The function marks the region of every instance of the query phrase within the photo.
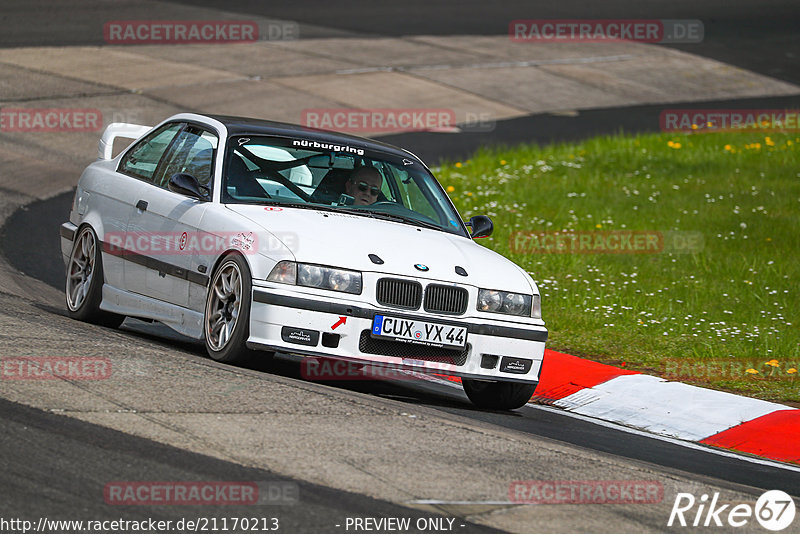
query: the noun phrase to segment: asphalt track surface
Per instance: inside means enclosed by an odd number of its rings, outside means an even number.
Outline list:
[[[298,22],[302,38],[330,35],[329,29],[365,36],[389,37],[421,35],[507,35],[510,20],[519,19],[699,19],[704,23],[704,42],[669,46],[791,82],[800,84],[800,10],[795,0],[674,0],[666,2],[662,0],[560,0],[556,2],[538,0],[509,0],[498,2],[479,0],[405,0],[399,3],[368,0],[240,0],[234,3],[211,0],[178,0],[156,3],[140,0],[110,3],[93,0],[3,0],[4,7],[0,15],[0,47],[103,44],[102,25],[109,20],[170,18],[170,5],[178,4],[219,9],[240,14]]]
[[[211,0],[175,0],[161,3],[155,11],[150,3],[143,0],[132,0],[119,4],[99,3],[94,0],[2,0],[5,7],[0,13],[0,47],[104,45],[101,27],[109,20],[152,19],[171,19],[170,6],[210,8],[250,16],[295,22],[299,24],[301,38],[328,37],[388,37],[426,35],[507,35],[509,21],[518,19],[697,19],[704,23],[704,37],[701,43],[662,45],[713,59],[792,83],[800,84],[800,8],[796,0],[767,0],[759,2],[732,0],[677,0],[670,2],[651,0],[617,0],[606,2],[587,0],[567,0],[556,3],[515,0],[493,3],[476,0],[462,2],[415,0],[394,3],[354,0],[331,2],[326,0],[290,1],[243,0],[233,4]],[[662,103],[657,105],[631,106],[580,111],[571,116],[544,113],[500,121],[484,131],[468,131],[455,135],[451,133],[415,133],[384,136],[382,140],[407,148],[430,164],[442,159],[455,160],[466,157],[480,147],[517,144],[526,142],[547,143],[576,140],[600,134],[658,132],[659,115],[668,105]],[[800,96],[707,101],[676,104],[681,109],[800,109]]]
[[[695,477],[741,485],[764,489],[780,488],[793,495],[800,496],[800,473],[707,452],[644,436],[613,429],[554,412],[529,407],[510,413],[478,410],[472,407],[459,389],[410,381],[401,383],[376,381],[340,382],[327,383],[332,387],[341,387],[367,394],[385,397],[415,405],[420,404],[451,414],[630,459],[654,464],[673,470],[688,473]],[[59,255],[58,227],[70,209],[72,194],[66,193],[45,201],[36,202],[13,214],[0,233],[4,256],[19,270],[60,289],[64,283],[63,265]],[[139,336],[160,343],[176,343],[201,358],[206,357],[203,345],[181,337],[165,327],[146,327],[137,321],[127,331],[133,336]],[[296,362],[280,361],[269,364],[253,365],[253,370],[301,380],[300,367]],[[54,308],[46,311],[62,314],[66,311]],[[0,402],[0,416],[8,405]],[[30,242],[41,243],[40,247],[30,248]],[[86,424],[75,421],[74,425]]]
[[[704,22],[705,36],[701,44],[675,44],[670,47],[712,58],[757,72],[796,83],[800,80],[800,71],[797,67],[800,60],[800,10],[797,3],[790,0],[743,1],[739,0],[674,0],[670,1],[654,0],[627,1],[561,0],[557,2],[522,0],[487,2],[483,0],[451,1],[414,0],[392,3],[357,0],[330,2],[326,0],[314,0],[307,2],[244,0],[236,3],[236,11],[378,36],[439,35],[507,35],[510,21],[518,19],[698,19]],[[182,4],[211,7],[219,3],[211,0],[176,0]]]
[[[235,5],[236,12],[298,22],[305,37],[325,34],[318,26],[373,36],[474,34],[493,35],[506,34],[509,20],[520,18],[690,18],[704,21],[705,41],[673,47],[799,84],[800,10],[794,1],[741,2],[653,1],[621,2],[563,1],[554,6],[545,2],[513,1],[494,4],[472,0],[460,3],[413,0],[391,5],[381,2],[302,2],[242,0]],[[107,480],[286,480],[269,473],[183,451],[79,421],[0,401],[0,417],[5,431],[0,438],[0,455],[4,468],[4,498],[0,507],[1,516],[45,516],[100,519],[107,517],[176,519],[193,515],[187,509],[111,507],[98,506],[98,493]],[[448,413],[688,473],[696,478],[766,489],[778,488],[800,497],[800,477],[798,473],[686,448],[667,442],[603,427],[556,413],[528,408],[510,414],[474,410],[457,390],[376,382],[330,384],[429,407]],[[664,105],[584,111],[576,116],[541,115],[499,122],[492,131],[451,134],[418,133],[389,136],[386,140],[408,148],[430,162],[463,157],[480,146],[535,141],[541,143],[572,140],[602,133],[650,131]],[[76,2],[5,0],[0,17],[0,47],[102,44],[102,37],[80,29],[108,20],[139,18],[150,3],[133,1],[117,5],[85,1]],[[2,252],[14,267],[57,288],[63,287],[63,268],[58,252],[58,226],[67,216],[72,194],[66,194],[30,206],[11,217],[2,231]],[[263,509],[263,515],[279,515],[286,531],[341,531],[333,526],[345,516],[420,516],[419,512],[369,498],[299,482],[305,506]],[[797,108],[797,97],[701,103],[681,107]],[[270,369],[254,370],[300,378],[297,364],[281,363]],[[220,3],[197,0],[183,0],[184,5],[219,7]],[[172,341],[131,330],[129,334],[168,344]],[[231,513],[205,507],[195,515],[213,516]],[[180,342],[202,358],[203,346]],[[73,23],[64,23],[63,9],[71,10]],[[64,314],[58,302],[45,311]],[[31,251],[30,240],[43,244]]]
[[[174,526],[181,519],[216,518],[220,525],[223,518],[239,517],[278,518],[281,532],[342,532],[346,517],[406,517],[412,520],[434,516],[382,501],[282,477],[261,469],[249,468],[181,450],[98,426],[0,400],[0,420],[4,429],[0,436],[0,457],[4,466],[3,482],[4,494],[0,510],[0,517],[65,519],[98,521],[122,519],[133,521],[172,521]],[[296,484],[300,503],[228,506],[146,506],[102,505],[105,484],[115,480],[148,480],[258,482],[260,487]],[[460,521],[460,532],[499,532],[493,529]]]

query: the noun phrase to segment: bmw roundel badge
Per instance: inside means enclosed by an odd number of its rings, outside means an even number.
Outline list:
[[[422,271],[424,272],[429,271],[429,267],[423,264],[415,264],[414,266],[417,270]]]

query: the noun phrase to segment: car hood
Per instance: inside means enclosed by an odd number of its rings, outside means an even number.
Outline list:
[[[241,205],[228,205],[229,209],[244,217],[278,239],[291,251],[297,261],[353,269],[465,284],[486,288],[530,293],[535,287],[527,274],[513,262],[467,238],[439,231],[396,222],[343,213],[319,210]],[[458,265],[469,273],[465,278],[454,271]],[[376,264],[368,257],[372,254],[383,260],[384,264]],[[428,271],[420,271],[415,265],[427,265]]]

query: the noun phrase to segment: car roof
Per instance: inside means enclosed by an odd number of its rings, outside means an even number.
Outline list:
[[[365,149],[389,153],[402,157],[411,156],[420,161],[418,157],[407,150],[385,143],[357,136],[306,127],[299,125],[259,119],[220,115],[203,115],[224,124],[230,136],[243,135],[267,135],[297,137],[308,140],[329,143],[355,145]]]

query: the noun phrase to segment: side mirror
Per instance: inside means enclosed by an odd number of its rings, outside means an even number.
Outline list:
[[[168,190],[204,201],[209,201],[209,189],[201,185],[194,176],[184,173],[177,173],[172,175],[168,183]]]
[[[471,235],[473,239],[478,238],[487,237],[491,235],[493,231],[493,224],[490,218],[484,215],[479,215],[477,216],[473,216],[466,224],[471,230]]]

